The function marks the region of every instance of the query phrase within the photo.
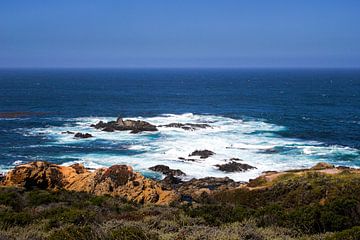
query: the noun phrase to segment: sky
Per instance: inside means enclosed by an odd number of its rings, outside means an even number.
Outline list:
[[[261,68],[276,67],[323,67],[327,68],[360,67],[360,0],[304,0],[298,1],[280,0],[115,0],[5,0],[0,2],[0,67],[53,68],[61,67],[70,68],[87,68],[108,67],[113,68],[142,67],[219,67],[242,68],[257,67]]]

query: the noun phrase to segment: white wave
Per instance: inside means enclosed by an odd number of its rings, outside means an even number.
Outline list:
[[[95,168],[117,164],[125,164],[133,166],[136,171],[148,172],[149,167],[159,164],[163,164],[175,169],[179,169],[188,174],[187,178],[194,177],[198,178],[207,176],[222,177],[227,176],[235,180],[246,181],[259,175],[262,171],[281,170],[309,167],[320,161],[331,161],[331,156],[335,154],[354,154],[355,158],[360,161],[358,150],[340,146],[325,146],[321,143],[314,141],[309,141],[281,137],[276,133],[286,128],[259,120],[242,120],[212,115],[200,115],[188,113],[186,114],[165,114],[154,117],[143,117],[129,118],[135,120],[141,119],[156,125],[165,125],[171,123],[205,123],[211,125],[211,128],[189,131],[177,128],[159,127],[159,132],[146,132],[138,134],[131,134],[127,132],[104,132],[90,127],[90,125],[99,121],[107,121],[114,120],[114,118],[93,117],[72,119],[63,126],[33,129],[28,134],[41,134],[49,139],[49,143],[57,145],[85,144],[95,141],[102,141],[108,144],[110,149],[125,145],[127,150],[135,152],[131,154],[98,153],[78,153],[74,154],[64,153],[63,158],[73,158],[91,168]],[[215,165],[224,163],[231,158],[241,158],[243,162],[256,167],[257,169],[239,173],[225,173],[218,170]],[[188,156],[192,151],[206,149],[217,153],[206,159],[193,162],[181,161],[178,157],[189,158],[196,158]],[[72,134],[62,134],[67,131],[78,132],[86,132],[92,134],[94,138],[82,139],[75,139]],[[74,162],[66,162],[67,166]],[[280,152],[277,148],[284,149]],[[269,134],[260,134],[264,132]]]

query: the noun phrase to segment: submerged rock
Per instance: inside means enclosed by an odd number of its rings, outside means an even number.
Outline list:
[[[101,121],[96,124],[92,124],[91,127],[93,127],[97,129],[102,129],[100,130],[110,132],[117,131],[132,131],[129,133],[137,133],[145,131],[156,131],[158,130],[155,125],[153,125],[147,122],[139,120],[135,121],[136,120],[123,120],[123,119],[119,117],[116,121],[111,121],[106,123],[102,121]]]
[[[185,173],[178,169],[170,169],[168,166],[164,165],[158,165],[148,168],[153,171],[163,173],[165,175],[178,176],[182,176],[186,175]]]
[[[194,159],[190,159],[182,157],[178,157],[179,160],[186,161],[195,162],[198,160]]]
[[[200,156],[201,159],[205,159],[215,154],[215,153],[209,150],[196,150],[190,154],[189,153],[189,157],[194,156]]]
[[[236,161],[232,161],[228,163],[215,165],[220,170],[226,172],[241,172],[246,171],[251,169],[255,169],[257,168],[250,165],[242,163],[234,162]]]
[[[161,184],[153,180],[145,178],[139,173],[133,171],[131,167],[124,165],[115,165],[109,168],[101,168],[94,171],[89,171],[80,164],[76,164],[69,166],[62,166],[42,161],[37,161],[17,166],[6,175],[1,185],[23,187],[28,189],[35,188],[54,190],[57,189],[63,189],[71,191],[86,192],[98,195],[107,195],[123,197],[129,201],[143,203],[168,204],[179,199],[179,195],[175,191],[163,189]]]
[[[69,131],[65,131],[61,132],[61,134],[75,134],[75,132]]]
[[[207,124],[203,124],[185,123],[169,123],[171,124],[161,125],[158,127],[162,127],[179,128],[186,130],[194,131],[195,130],[207,128],[210,128],[211,126]]]
[[[79,132],[75,134],[74,137],[77,138],[89,138],[93,137],[91,134],[87,133],[81,133]]]

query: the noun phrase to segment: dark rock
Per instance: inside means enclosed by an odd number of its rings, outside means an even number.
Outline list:
[[[183,157],[179,157],[178,159],[184,161],[188,161],[195,162],[198,160],[194,159],[188,159]]]
[[[74,132],[70,131],[63,131],[65,132],[61,132],[61,134],[76,134]]]
[[[178,169],[174,170],[175,169],[171,169],[167,166],[163,165],[157,165],[155,166],[149,168],[149,169],[156,172],[160,172],[164,174],[164,175],[179,176],[184,176],[185,174],[185,173]]]
[[[162,181],[161,179],[161,183],[164,189],[171,190],[175,188],[176,188],[177,185],[183,183],[183,181],[179,178],[173,176],[173,175],[170,175],[166,176]]]
[[[230,158],[230,161],[244,161],[242,159],[236,158]]]
[[[241,172],[246,171],[251,169],[255,169],[257,168],[250,165],[241,163],[240,163],[233,161],[231,161],[231,162],[220,165],[214,165],[220,170],[226,172]]]
[[[79,132],[75,134],[74,137],[77,138],[89,138],[93,137],[91,134],[87,133],[81,133]]]
[[[208,128],[212,127],[211,126],[207,124],[203,124],[185,123],[186,124],[180,123],[169,123],[171,124],[161,125],[158,127],[163,127],[180,128],[186,130],[190,130],[192,131],[200,129]]]
[[[192,156],[200,156],[201,159],[205,159],[215,154],[215,153],[209,150],[196,150],[190,154],[189,157]]]
[[[100,130],[110,132],[117,131],[132,131],[129,133],[137,133],[145,131],[157,131],[157,130],[156,126],[144,121],[138,120],[137,121],[133,120],[123,120],[123,119],[119,117],[116,121],[112,121],[105,123],[101,121],[96,124],[92,124],[91,127],[93,127],[97,129],[102,129]]]

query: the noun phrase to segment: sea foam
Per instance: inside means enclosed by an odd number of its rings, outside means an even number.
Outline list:
[[[196,123],[207,124],[212,127],[193,131],[185,130],[180,128],[158,127],[159,132],[144,132],[137,134],[132,134],[128,132],[104,132],[89,126],[101,120],[106,121],[114,120],[114,118],[91,117],[68,119],[63,126],[52,126],[44,128],[35,128],[23,132],[24,135],[42,134],[46,137],[48,146],[62,146],[69,149],[75,146],[80,149],[84,147],[87,151],[65,152],[60,156],[49,156],[52,158],[56,157],[60,159],[77,159],[73,161],[65,161],[66,166],[78,161],[91,168],[105,167],[117,164],[127,164],[148,176],[161,177],[161,175],[148,171],[149,167],[159,164],[163,164],[175,169],[179,169],[186,173],[185,179],[211,176],[216,177],[223,177],[227,176],[238,181],[246,181],[259,175],[264,171],[275,170],[283,170],[309,167],[320,161],[326,161],[330,163],[356,166],[355,162],[360,162],[359,150],[341,146],[327,146],[320,142],[281,137],[280,132],[287,129],[283,126],[272,124],[260,119],[243,120],[213,115],[188,114],[165,114],[154,117],[147,117],[129,118],[135,120],[143,120],[159,126],[171,123]],[[249,164],[257,168],[246,172],[228,173],[219,171],[215,165],[227,163],[231,158],[240,158],[242,163]],[[206,159],[198,159],[189,156],[192,151],[206,149],[217,153]],[[89,133],[94,137],[86,139],[75,139],[72,134],[63,134],[67,131]],[[351,162],[344,161],[340,156],[347,156],[351,158]],[[184,161],[178,158],[194,158],[197,161]]]

